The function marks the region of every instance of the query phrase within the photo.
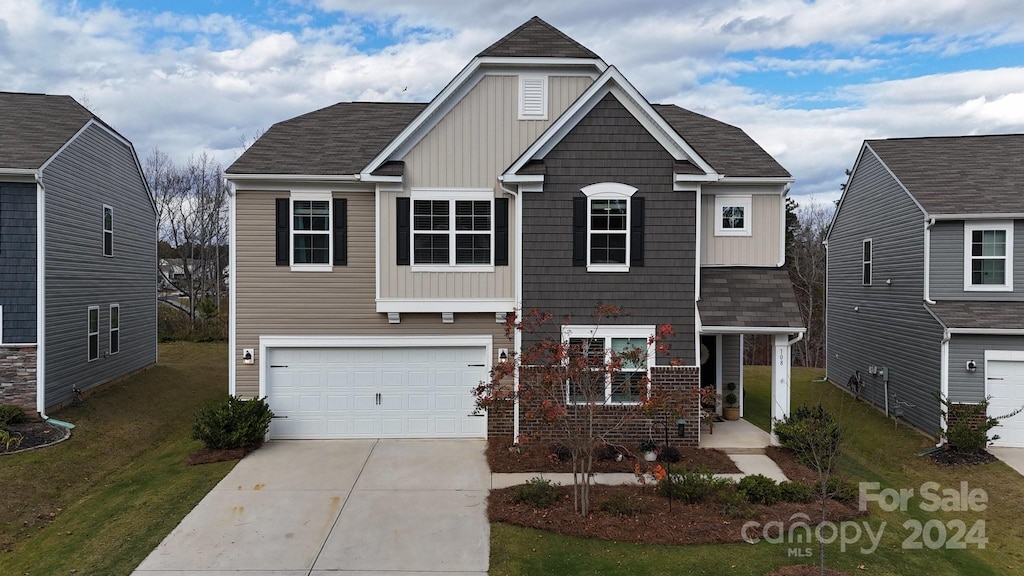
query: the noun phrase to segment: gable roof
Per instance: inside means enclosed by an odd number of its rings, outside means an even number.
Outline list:
[[[1024,213],[1024,134],[909,138],[864,141],[866,146],[873,150],[906,189],[930,215],[951,214],[977,214]]]
[[[415,103],[354,102],[337,104],[275,124],[225,170],[230,174],[344,175],[357,174],[421,112],[427,104]]]
[[[0,139],[0,169],[37,170],[95,116],[70,96],[22,93],[0,92],[0,132],[4,137]]]
[[[580,58],[595,59],[599,58],[596,54],[537,16],[536,15],[523,24],[479,53],[477,57],[541,57]]]
[[[729,177],[777,177],[788,178],[792,175],[740,128],[725,123],[674,105],[654,104],[653,107],[692,148],[719,173]]]

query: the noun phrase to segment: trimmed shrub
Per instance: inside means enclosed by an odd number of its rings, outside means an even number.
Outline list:
[[[673,463],[677,462],[681,459],[681,455],[679,449],[670,445],[664,446],[659,455],[659,460],[664,462]]]
[[[26,420],[26,415],[24,410],[22,407],[15,405],[0,405],[0,427],[21,423]]]
[[[753,504],[762,504],[770,506],[778,502],[781,495],[778,485],[775,480],[760,474],[756,474],[746,476],[740,480],[737,487],[739,492],[743,494],[748,501]]]
[[[528,504],[540,509],[552,506],[559,498],[559,493],[558,486],[554,484],[549,480],[538,477],[534,477],[524,484],[516,487],[511,498],[517,503],[524,504]]]
[[[710,498],[726,496],[729,490],[733,489],[735,485],[729,478],[716,478],[714,474],[705,467],[694,471],[686,470],[680,473],[674,473],[669,475],[663,480],[658,483],[657,488],[660,494],[692,504],[700,503]]]
[[[737,490],[722,496],[722,512],[728,518],[746,518],[753,517],[755,512],[745,496],[742,492]]]
[[[800,461],[815,470],[826,461],[830,460],[838,451],[842,438],[842,431],[833,416],[820,405],[812,407],[803,405],[798,407],[784,420],[774,421],[774,431],[781,444],[793,450]]]
[[[219,404],[206,406],[198,411],[192,429],[191,437],[204,443],[208,449],[240,449],[251,450],[261,446],[268,431],[273,414],[264,399],[243,400],[231,395],[228,400]]]
[[[631,498],[626,493],[616,493],[603,502],[600,507],[602,511],[620,516],[629,517],[637,516],[643,511],[643,507],[642,503]]]
[[[810,503],[816,498],[812,487],[804,483],[792,481],[785,481],[778,484],[780,500],[787,502],[798,503]]]
[[[989,434],[991,429],[999,425],[1001,420],[1013,417],[1020,413],[1022,409],[1015,410],[1006,415],[996,416],[988,416],[988,408],[991,397],[986,397],[983,402],[975,404],[960,404],[951,402],[947,399],[940,396],[939,400],[942,406],[942,416],[947,426],[943,436],[948,443],[951,450],[967,453],[980,453],[985,451],[990,441],[998,440],[999,436],[994,434],[990,439]]]
[[[850,504],[859,501],[859,491],[857,485],[849,481],[837,476],[830,476],[826,485],[827,489],[827,493],[832,499],[845,504]],[[820,484],[816,484],[813,490],[816,497],[820,493]]]

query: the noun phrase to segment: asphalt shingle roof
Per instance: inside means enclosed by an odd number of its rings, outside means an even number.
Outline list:
[[[871,148],[929,214],[980,214],[1004,212],[1024,213],[1024,134],[1005,135],[908,138],[865,141],[866,145]]]
[[[294,174],[341,175],[358,174],[384,148],[422,111],[426,104],[414,103],[347,102],[333,105],[274,125],[239,157],[226,171],[233,174]]]
[[[550,57],[599,59],[596,54],[535,15],[526,22],[478,54],[478,57]]]
[[[654,108],[691,147],[720,174],[731,177],[791,177],[790,173],[743,131],[739,128],[674,105],[654,104]]]
[[[701,269],[701,292],[698,307],[702,326],[801,328],[803,324],[788,272],[785,268],[710,267]]]
[[[0,92],[0,147],[0,168],[37,170],[89,121],[94,118],[93,114],[69,96],[21,93]]]
[[[925,304],[948,328],[987,329],[1015,329],[1024,330],[1024,302],[998,301],[939,301],[934,304]]]

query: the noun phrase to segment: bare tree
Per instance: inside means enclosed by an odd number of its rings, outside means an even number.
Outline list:
[[[791,203],[796,217],[788,222],[787,260],[790,277],[804,324],[807,328],[806,335],[796,349],[796,363],[811,367],[821,367],[824,363],[824,330],[826,263],[826,250],[824,243],[834,208],[832,204],[820,203],[812,201],[801,206]]]

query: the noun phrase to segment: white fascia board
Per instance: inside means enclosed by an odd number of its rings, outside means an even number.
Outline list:
[[[34,169],[0,168],[0,177],[8,181],[23,182],[35,182],[40,176],[40,170]]]
[[[692,161],[707,174],[718,176],[715,170],[692,149],[675,130],[671,128],[627,79],[613,66],[609,66],[599,78],[519,157],[505,173],[507,175],[516,173],[531,159],[542,157],[562,139],[597,103],[606,94],[617,88],[620,101],[662,145],[678,160],[686,159]]]
[[[45,209],[45,187],[41,179],[37,179],[36,189],[36,228],[37,235],[36,274],[37,292],[36,296],[37,350],[36,360],[37,410],[41,417],[46,418],[46,337],[45,322],[47,309],[45,296],[46,292]]]
[[[370,183],[358,181],[340,181],[336,182],[307,180],[256,180],[240,182],[229,180],[229,194],[237,193],[238,188],[247,192],[288,192],[299,190],[310,192],[318,191],[329,192],[357,192],[372,193],[376,190],[374,183]]]
[[[544,179],[544,175],[525,175],[511,174],[499,175],[498,180],[502,182],[512,184],[535,183],[543,183]]]
[[[237,318],[237,221],[236,205],[237,199],[234,193],[234,183],[229,181],[228,185],[229,237],[229,261],[228,265],[232,276],[228,285],[229,295],[228,360],[228,373],[229,395],[236,396],[236,374]]]
[[[721,184],[758,184],[781,185],[791,184],[795,182],[795,178],[791,177],[736,177],[722,176],[719,181]]]
[[[1024,219],[1024,213],[980,213],[976,214],[933,214],[928,217],[936,221],[943,220],[1001,220]]]
[[[476,335],[456,336],[434,335],[384,336],[375,336],[363,335],[357,336],[270,335],[259,337],[260,349],[284,347],[317,347],[321,348],[344,347],[374,348],[379,347],[429,347],[442,346],[446,347],[475,346],[486,347],[492,344],[493,337],[489,335]]]
[[[950,334],[981,335],[993,335],[1024,336],[1024,329],[1004,329],[982,328],[948,328],[947,331]]]
[[[676,173],[674,176],[674,181],[678,183],[689,182],[699,183],[712,182],[718,182],[723,180],[723,176],[716,174],[709,174],[697,175]]]
[[[236,182],[255,181],[278,181],[282,180],[289,181],[340,182],[353,182],[362,180],[359,174],[318,175],[308,174],[279,174],[273,173],[257,174],[247,174],[225,173],[224,176],[228,181]]]
[[[516,304],[514,299],[469,299],[455,300],[433,299],[377,299],[376,304],[376,312],[381,313],[393,312],[406,313],[440,313],[445,312],[468,313],[485,313],[508,312],[513,311]]]
[[[403,183],[403,176],[376,176],[367,173],[363,173],[358,175],[359,180],[366,182],[379,183]]]
[[[801,327],[743,327],[721,326],[708,326],[706,325],[701,327],[701,333],[706,335],[717,334],[775,334],[779,335],[798,334],[804,334],[808,329]]]

